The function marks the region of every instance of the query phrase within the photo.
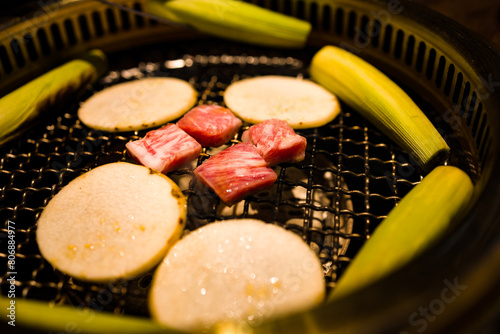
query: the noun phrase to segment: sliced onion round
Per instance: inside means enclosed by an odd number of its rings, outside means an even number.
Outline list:
[[[273,118],[287,121],[290,126],[295,129],[302,129],[322,126],[333,120],[340,112],[340,105],[337,97],[321,86],[309,80],[285,76],[270,75],[250,78],[237,81],[228,86],[224,93],[224,102],[229,109],[244,121],[255,124]]]
[[[173,246],[155,273],[149,300],[151,313],[160,324],[178,329],[199,331],[208,329],[217,324],[229,321],[246,321],[251,324],[267,318],[300,311],[318,304],[323,300],[325,292],[324,274],[318,257],[299,236],[278,226],[251,219],[240,219],[212,223],[190,233]]]
[[[113,132],[139,130],[159,126],[180,117],[195,105],[197,98],[197,91],[187,82],[177,78],[167,77],[152,77],[116,84],[96,93],[81,104],[78,113],[79,119],[86,125],[95,129]]]
[[[83,280],[101,282],[123,277],[131,277],[149,270],[159,263],[169,248],[179,237],[185,225],[186,215],[186,203],[183,195],[175,183],[165,176],[146,167],[123,162],[119,162],[100,166],[74,179],[53,197],[42,212],[37,224],[36,237],[41,254],[53,267],[68,275]]]

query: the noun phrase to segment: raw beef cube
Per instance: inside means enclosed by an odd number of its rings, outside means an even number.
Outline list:
[[[235,136],[243,122],[233,114],[229,109],[216,105],[201,105],[192,109],[181,118],[177,123],[178,126],[198,141],[202,146],[209,147],[218,147],[226,143]]]
[[[143,139],[129,142],[125,145],[130,156],[143,165],[166,174],[167,173],[182,167],[198,157],[202,148],[200,144],[193,138],[174,124],[168,124],[156,130],[149,131]]]
[[[231,205],[250,195],[254,194],[259,191],[269,188],[273,185],[277,178],[276,174],[259,154],[254,146],[249,143],[239,143],[224,150],[211,157],[194,170],[194,174],[216,193],[226,205]]]
[[[297,162],[302,161],[305,157],[305,151],[307,144],[307,139],[299,135],[290,127],[286,121],[275,119],[270,119],[252,126],[242,134],[242,141],[254,144],[260,154],[269,165],[275,165],[284,162]]]

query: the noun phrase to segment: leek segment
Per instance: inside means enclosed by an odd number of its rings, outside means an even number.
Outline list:
[[[361,248],[340,278],[336,286],[329,296],[329,300],[336,300],[387,276],[408,263],[422,252],[431,244],[440,238],[450,225],[458,219],[468,207],[473,193],[473,185],[468,175],[460,169],[450,166],[438,166],[432,171],[417,185],[411,190],[377,227],[372,235]]]
[[[80,58],[68,62],[44,74],[6,95],[0,99],[0,145],[21,134],[23,129],[28,122],[33,120],[38,116],[69,99],[75,99],[75,94],[79,92],[103,74],[106,67],[106,56],[99,50],[93,50],[84,55]]]
[[[190,26],[201,32],[236,41],[276,47],[300,47],[304,46],[311,30],[311,23],[302,20],[265,9],[242,1],[232,0],[149,0],[146,5],[146,10],[150,13],[174,22]]]
[[[414,161],[423,169],[428,171],[448,157],[450,148],[434,126],[420,109],[404,91],[388,77],[370,64],[353,54],[340,48],[332,46],[325,46],[315,54],[312,60],[310,71],[313,80],[324,86],[371,122],[403,149],[409,153]]]
[[[83,333],[119,333],[123,334],[128,333],[179,333],[176,331],[168,330],[152,321],[141,317],[128,316],[96,311],[88,308],[79,308],[71,306],[61,305],[52,305],[48,303],[24,298],[8,299],[4,296],[0,296],[0,306],[3,310],[7,310],[7,320],[1,319],[6,322],[15,320],[14,324],[22,326],[19,331],[33,329],[38,331],[60,333],[72,332]],[[14,318],[8,317],[12,309],[14,309]]]

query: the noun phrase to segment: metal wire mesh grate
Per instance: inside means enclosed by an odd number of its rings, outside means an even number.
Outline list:
[[[332,123],[320,128],[297,131],[308,140],[305,160],[296,164],[283,164],[275,168],[279,178],[271,190],[257,194],[231,207],[224,206],[212,192],[201,185],[192,175],[192,168],[172,172],[169,176],[178,183],[188,199],[188,231],[216,220],[240,217],[253,217],[280,225],[301,235],[321,259],[324,266],[327,286],[333,289],[336,281],[368,236],[392,208],[421,178],[421,173],[412,165],[408,156],[393,146],[391,142],[355,113],[344,106],[341,115]],[[0,237],[3,241],[7,238],[9,225],[15,223],[16,257],[16,296],[119,313],[147,315],[146,299],[153,272],[147,273],[130,281],[120,280],[105,284],[94,284],[78,281],[55,270],[40,255],[35,238],[37,218],[50,199],[70,181],[94,167],[116,161],[133,161],[126,155],[125,142],[143,137],[146,131],[113,134],[89,129],[79,122],[76,113],[78,101],[61,114],[46,119],[19,140],[2,149],[0,161]],[[82,98],[90,96],[92,92],[117,83],[149,76],[175,76],[189,81],[199,92],[199,103],[223,103],[222,93],[231,82],[248,76],[276,74],[307,77],[307,63],[296,57],[256,56],[234,53],[232,55],[186,54],[159,62],[141,62],[137,67],[113,70]],[[0,285],[2,294],[6,295],[9,288],[8,254],[3,245],[0,254]],[[216,151],[204,148],[200,158],[192,167]]]

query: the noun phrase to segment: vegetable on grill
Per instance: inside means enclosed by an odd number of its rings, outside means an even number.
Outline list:
[[[78,113],[79,120],[89,127],[100,130],[112,132],[121,132],[146,129],[159,126],[183,116],[187,111],[195,105],[198,97],[198,93],[189,82],[175,77],[147,77],[141,79],[123,82],[108,87],[94,94],[81,104]]]
[[[146,11],[150,13],[174,22],[190,26],[201,32],[232,40],[248,43],[276,47],[304,47],[312,27],[309,22],[268,10],[242,1],[232,0],[151,0],[146,2]]]
[[[297,77],[278,75],[264,75],[241,79],[230,84],[224,92],[223,98],[226,105],[233,113],[244,121],[253,124],[262,122],[272,118],[286,121],[294,129],[304,129],[324,126],[340,114],[340,104],[336,96],[325,88],[315,82]]]
[[[401,88],[383,73],[359,57],[343,49],[332,46],[325,46],[314,55],[310,68],[311,78],[332,92],[348,105],[355,109],[411,155],[412,159],[423,169],[428,171],[448,157],[449,153],[449,147],[438,131],[421,110]]]
[[[160,333],[166,329],[148,318],[99,311],[89,308],[76,307],[71,305],[62,305],[40,301],[29,298],[24,298],[8,299],[0,294],[0,306],[2,310],[7,310],[14,305],[15,312],[15,324],[26,330],[26,327],[35,329],[40,332],[63,333],[69,332],[88,333],[94,333],[98,334],[105,333],[135,334],[140,333]],[[9,316],[6,317],[7,321],[11,321]],[[13,305],[11,301],[16,301]],[[25,332],[21,328],[20,332]]]
[[[379,225],[354,258],[340,278],[337,285],[329,296],[329,300],[336,300],[362,288],[390,274],[408,263],[442,235],[450,226],[468,207],[473,191],[473,185],[468,175],[460,169],[450,166],[438,166],[407,194]]]
[[[248,321],[247,332],[252,332],[250,325],[258,323],[271,317],[279,317],[305,310],[322,302],[325,296],[325,283],[322,265],[317,256],[300,236],[280,226],[253,219],[233,219],[211,223],[191,232],[174,245],[155,272],[149,296],[149,306],[153,318],[161,324],[176,329],[193,332],[204,332],[211,328],[213,333],[236,333],[232,331],[223,331],[223,324],[231,322],[243,324]]]
[[[41,255],[55,268],[75,278],[91,282],[106,282],[119,278],[129,278],[148,271],[160,262],[169,248],[180,236],[186,223],[186,200],[178,186],[166,176],[149,168],[125,162],[114,162],[97,167],[71,181],[52,198],[42,212],[37,223],[36,238]]]
[[[107,62],[106,57],[102,51],[98,50],[92,50],[78,58],[70,61],[38,77],[6,95],[0,99],[0,145],[18,136],[27,128],[29,123],[39,116],[48,111],[66,103],[77,99],[76,95],[82,92],[85,87],[93,82],[103,74],[107,66]]]

